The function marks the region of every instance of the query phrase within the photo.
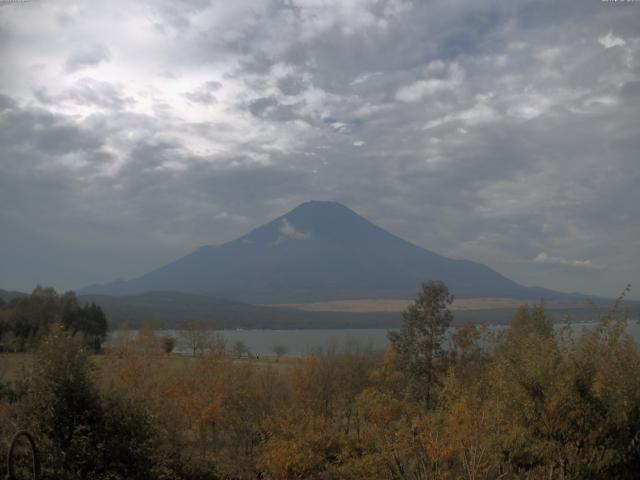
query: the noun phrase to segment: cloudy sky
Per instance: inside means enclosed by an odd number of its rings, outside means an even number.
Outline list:
[[[447,256],[477,260],[524,284],[609,296],[618,294],[628,282],[637,284],[631,298],[640,297],[640,3],[581,1],[273,0],[196,0],[86,1],[39,0],[0,5],[0,288],[30,290],[37,282],[65,289],[139,275],[204,245],[226,242],[310,199],[339,201],[383,227],[415,243]]]

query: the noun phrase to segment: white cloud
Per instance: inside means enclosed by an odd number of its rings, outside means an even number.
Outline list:
[[[371,9],[377,3],[373,0],[354,0],[347,2],[340,0],[295,0],[294,4],[299,10],[298,14],[303,26],[303,37],[310,38],[337,26],[344,35],[350,36],[370,29],[380,29],[384,30],[387,26],[387,20],[375,14]]]
[[[538,264],[557,265],[588,268],[596,268],[590,260],[570,260],[559,257],[549,255],[544,252],[542,252],[533,259],[533,262]]]
[[[279,235],[274,244],[277,245],[284,241],[288,239],[295,240],[308,240],[312,237],[311,233],[297,230],[295,226],[288,222],[289,221],[285,218],[282,219],[282,224],[279,231]]]
[[[609,33],[598,38],[598,42],[607,49],[618,46],[622,46],[626,45],[625,40],[619,37],[614,36],[610,31]]]
[[[500,119],[500,115],[496,111],[490,104],[490,95],[480,95],[475,99],[476,103],[472,107],[463,109],[429,121],[424,127],[425,130],[428,130],[439,127],[453,121],[459,121],[468,126],[477,126],[496,121]],[[466,129],[459,128],[460,133],[466,133]]]
[[[342,133],[349,131],[349,127],[346,123],[342,122],[336,121],[329,124],[335,130]]]
[[[508,108],[508,113],[513,116],[523,119],[528,120],[538,117],[546,112],[552,105],[552,99],[549,95],[535,94],[526,94],[514,99],[512,105]]]
[[[419,80],[409,85],[404,86],[399,89],[396,94],[396,99],[402,102],[409,103],[415,103],[420,101],[424,98],[440,92],[453,89],[461,85],[464,79],[464,71],[458,64],[454,63],[449,66],[447,78],[431,78],[424,80]],[[437,62],[437,66],[440,67],[444,62]]]

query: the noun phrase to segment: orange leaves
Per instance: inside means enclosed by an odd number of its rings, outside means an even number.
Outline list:
[[[591,386],[591,390],[596,397],[601,398],[603,394],[605,383],[605,374],[601,371],[597,371],[593,378]]]
[[[288,479],[309,478],[323,470],[338,458],[341,447],[340,436],[325,419],[304,410],[286,412],[274,418],[269,422],[268,427],[273,437],[269,441],[262,450],[258,463],[273,479]]]
[[[405,406],[402,402],[394,398],[390,394],[370,388],[362,392],[356,399],[357,410],[363,421],[373,426],[380,427],[388,426],[394,421],[401,417]]]
[[[232,362],[219,355],[185,359],[178,356],[154,356],[152,349],[122,350],[120,355],[107,355],[102,367],[143,401],[150,403],[157,418],[167,417],[166,426],[177,425],[179,439],[221,474],[229,478],[302,479],[475,479],[565,476],[569,478],[605,478],[604,472],[615,477],[616,468],[626,468],[624,455],[634,455],[640,415],[640,356],[636,344],[603,328],[575,343],[561,343],[541,310],[520,310],[513,327],[497,340],[496,349],[481,350],[476,328],[462,327],[456,340],[459,352],[445,375],[441,375],[431,409],[411,395],[411,383],[417,379],[400,371],[397,352],[389,347],[381,357],[361,352],[320,352],[274,368],[251,362]]]
[[[293,370],[291,378],[293,393],[306,408],[314,408],[316,404],[320,403],[320,398],[319,390],[322,386],[316,380],[319,367],[319,362],[315,356],[310,355],[303,358],[300,363]]]
[[[214,421],[218,418],[222,396],[222,390],[218,385],[207,382],[202,382],[195,378],[187,376],[176,376],[173,387],[170,391],[171,399],[175,406],[188,421],[190,425],[194,430],[200,428],[203,424]]]
[[[101,363],[102,382],[105,388],[119,389],[145,406],[159,423],[172,437],[179,436],[185,439],[197,438],[202,427],[219,419],[221,414],[221,406],[226,391],[225,384],[227,368],[220,365],[221,361],[219,357],[213,358],[206,357],[190,358],[163,355],[154,333],[142,331],[136,340],[127,342],[107,354]]]
[[[165,393],[182,415],[186,419],[194,430],[201,428],[205,424],[217,421],[220,415],[222,402],[226,392],[227,365],[218,359],[206,357],[189,358],[179,370],[174,370],[165,380]]]

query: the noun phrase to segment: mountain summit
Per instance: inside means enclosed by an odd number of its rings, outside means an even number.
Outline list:
[[[425,280],[443,280],[457,297],[497,297],[538,298],[552,292],[521,286],[486,266],[472,261],[450,259],[410,243],[382,229],[339,203],[313,201],[304,203],[282,216],[233,241],[217,246],[205,246],[186,256],[136,279],[92,286],[81,290],[82,294],[126,295],[161,290],[209,295],[256,303],[281,303],[363,298],[412,298]]]

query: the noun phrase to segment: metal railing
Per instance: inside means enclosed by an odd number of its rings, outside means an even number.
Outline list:
[[[38,480],[40,477],[40,465],[35,442],[32,436],[29,432],[23,430],[17,432],[13,437],[9,446],[7,454],[7,474],[4,480],[18,480],[16,476],[16,451],[20,438],[25,438],[29,446],[31,452],[30,452],[32,472],[31,478],[34,480]]]

